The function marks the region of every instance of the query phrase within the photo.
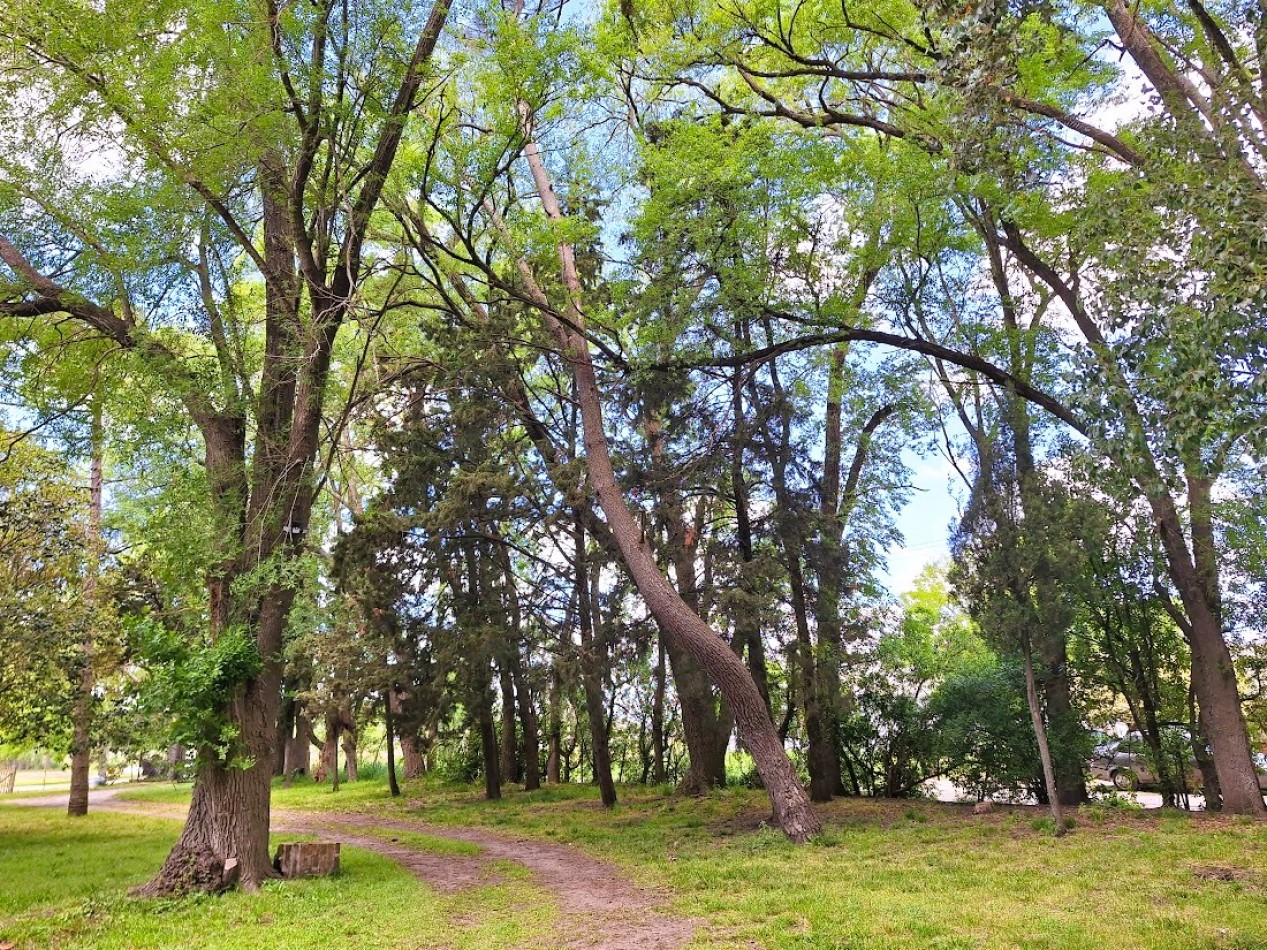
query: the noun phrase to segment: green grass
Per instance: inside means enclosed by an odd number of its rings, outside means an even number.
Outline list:
[[[258,894],[236,893],[171,901],[138,901],[125,896],[129,887],[144,881],[158,867],[180,828],[175,821],[101,812],[75,821],[54,810],[0,808],[0,943],[15,942],[18,948],[80,948],[100,950],[188,947],[228,950],[382,947],[469,950],[516,946],[544,939],[557,916],[549,897],[527,880],[511,880],[446,897],[425,887],[387,858],[353,848],[343,849],[341,874],[333,878],[268,883]]]
[[[484,850],[477,845],[463,841],[422,833],[391,829],[357,829],[359,833],[365,833],[398,844],[409,849],[447,855],[464,856],[477,856]]]
[[[437,825],[482,826],[506,833],[569,843],[623,866],[633,878],[663,890],[675,912],[705,921],[694,948],[1088,948],[1267,950],[1267,823],[1176,813],[1126,813],[1102,807],[1078,811],[1070,834],[1056,839],[1037,809],[1003,809],[975,818],[965,808],[928,802],[841,801],[826,809],[826,834],[815,844],[797,848],[760,823],[768,809],[760,793],[726,789],[701,800],[675,799],[658,789],[621,788],[621,805],[604,811],[590,787],[556,787],[528,794],[512,790],[499,802],[484,802],[478,789],[411,781],[394,801],[379,782],[353,783],[338,792],[304,782],[274,792],[277,809],[360,812],[414,818]],[[309,941],[269,946],[355,946],[345,930],[374,922],[364,933],[410,935],[360,940],[362,945],[428,948],[431,933],[455,947],[515,947],[548,930],[554,905],[521,874],[502,875],[501,893],[484,887],[442,899],[379,858],[349,850],[345,876],[335,881],[274,884],[259,895],[232,895],[182,908],[188,927],[246,926],[255,936],[218,934],[198,946],[245,946],[282,937]],[[98,815],[99,825],[77,825],[94,853],[115,834],[140,836],[118,867],[88,861],[30,891],[21,931],[0,923],[0,939],[44,925],[30,913],[52,905],[68,935],[65,946],[154,947],[183,928],[162,929],[162,914],[116,896],[158,865],[173,825],[128,816]],[[51,854],[73,842],[52,834],[66,819],[26,812],[35,835],[29,863],[38,875]],[[425,834],[383,830],[407,847],[434,850],[474,847]],[[172,804],[187,798],[189,787],[129,789],[127,797]],[[0,842],[0,890],[9,901],[8,842]],[[115,925],[97,925],[81,908],[104,906]],[[489,906],[511,908],[506,914],[479,914]],[[0,920],[13,909],[0,902]],[[111,936],[116,925],[129,939]],[[251,923],[270,914],[271,924]]]
[[[698,946],[792,948],[1002,947],[1051,948],[1148,947],[1167,948],[1267,948],[1267,824],[1175,814],[1099,815],[1099,822],[1081,822],[1063,839],[1032,825],[1036,809],[1016,809],[974,819],[963,807],[926,803],[841,801],[828,808],[827,832],[816,846],[797,848],[759,822],[768,809],[758,793],[725,790],[697,803],[624,790],[623,804],[608,813],[595,807],[590,789],[511,794],[497,804],[480,803],[471,791],[409,789],[428,821],[502,826],[576,844],[619,861],[645,882],[671,890],[680,913],[704,917],[715,926]],[[1228,873],[1232,881],[1197,875],[1209,868]]]

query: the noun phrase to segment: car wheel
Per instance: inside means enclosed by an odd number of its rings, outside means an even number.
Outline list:
[[[1133,792],[1137,790],[1139,783],[1137,775],[1131,769],[1116,769],[1111,772],[1111,777],[1114,787],[1120,791],[1129,792]]]

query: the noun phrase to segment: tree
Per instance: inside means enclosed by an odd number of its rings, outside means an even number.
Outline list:
[[[7,320],[71,319],[177,394],[206,446],[207,498],[222,544],[206,568],[210,638],[248,644],[258,659],[223,665],[241,674],[216,701],[222,725],[201,744],[198,779],[185,830],[159,875],[141,891],[152,895],[221,886],[236,876],[249,888],[272,873],[267,847],[269,786],[282,677],[282,635],[294,593],[286,569],[301,552],[316,485],[314,470],[334,342],[372,262],[365,258],[368,229],[450,7],[440,0],[423,19],[412,8],[382,19],[365,3],[340,16],[334,3],[310,9],[183,3],[96,9],[21,3],[5,8],[2,27],[13,40],[3,77],[7,92],[38,80],[48,93],[23,119],[10,115],[15,145],[6,155],[38,156],[33,164],[5,161],[0,255],[10,275],[0,310]],[[76,141],[111,150],[125,172],[97,185],[71,152],[39,145],[70,124]],[[243,272],[262,282],[263,352],[245,355],[256,306],[244,296]],[[203,333],[185,329],[167,289],[198,302]],[[350,94],[354,62],[371,62],[365,96]],[[93,214],[79,215],[79,190],[98,198]],[[380,56],[384,44],[395,49],[404,33],[415,38],[392,59]],[[248,418],[256,440],[247,453]]]

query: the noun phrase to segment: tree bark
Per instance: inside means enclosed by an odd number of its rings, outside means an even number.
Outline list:
[[[423,758],[418,746],[418,737],[403,732],[399,737],[404,763],[403,773],[406,779],[420,779],[424,773]]]
[[[559,784],[560,778],[562,728],[561,717],[561,703],[559,674],[557,669],[552,668],[548,704],[548,733],[546,775],[546,781],[550,784]]]
[[[80,667],[72,713],[71,777],[67,811],[69,816],[84,816],[88,813],[93,705],[95,643],[93,633],[97,619],[97,594],[103,548],[101,531],[103,498],[103,443],[102,414],[99,402],[94,399],[91,422],[90,504],[86,551],[87,557],[83,587],[84,603],[88,614],[80,651]]]
[[[652,733],[652,773],[654,785],[664,785],[667,780],[665,754],[666,750],[665,723],[666,660],[664,635],[658,632],[656,639],[656,663],[654,671],[655,676],[651,725]]]
[[[517,783],[520,779],[521,773],[519,753],[516,731],[517,711],[515,689],[511,671],[503,653],[503,660],[498,665],[501,706],[500,765],[501,774],[506,782]]]
[[[384,697],[383,707],[388,780],[391,797],[400,797],[401,791],[397,780],[395,754],[395,740],[390,699]]]
[[[1047,733],[1038,695],[1031,653],[1031,645],[1027,637],[1022,644],[1027,701],[1037,742],[1048,800],[1055,826],[1055,834],[1062,837],[1066,830],[1064,825],[1062,808],[1053,765],[1047,739]]]
[[[672,645],[680,645],[719,687],[735,718],[741,736],[750,751],[770,797],[776,823],[792,841],[805,842],[822,832],[820,823],[775,730],[763,700],[741,658],[689,608],[660,571],[653,554],[618,485],[603,425],[602,400],[587,340],[578,330],[586,325],[580,306],[582,290],[571,245],[559,244],[558,250],[568,296],[568,327],[549,308],[540,311],[571,367],[583,423],[586,467],[599,502],[637,588]],[[556,221],[563,217],[531,130],[527,106],[520,108],[525,128],[525,154],[547,216]]]
[[[613,776],[603,688],[607,653],[600,626],[595,624],[596,606],[592,600],[585,532],[581,514],[578,510],[574,515],[573,537],[574,543],[574,559],[580,638],[580,661],[590,734],[594,779],[599,788],[602,805],[610,808],[616,804],[617,796]]]

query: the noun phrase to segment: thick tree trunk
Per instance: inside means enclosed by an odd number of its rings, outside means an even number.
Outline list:
[[[1193,680],[1199,709],[1207,727],[1224,810],[1230,813],[1261,815],[1267,812],[1252,761],[1248,730],[1242,712],[1234,664],[1222,630],[1220,598],[1210,514],[1212,480],[1190,475],[1188,495],[1193,538],[1193,557],[1189,557],[1183,539],[1178,514],[1168,496],[1152,495],[1149,499],[1157,516],[1169,570],[1189,619],[1189,636],[1193,657]]]
[[[1070,741],[1082,726],[1071,699],[1070,676],[1066,652],[1066,638],[1062,632],[1060,636],[1051,638],[1039,646],[1043,667],[1042,691],[1048,720],[1058,739],[1057,751],[1052,759],[1061,805],[1075,807],[1087,802],[1085,766],[1077,752],[1080,743]]]
[[[294,735],[286,745],[285,754],[285,774],[290,778],[298,774],[307,775],[311,772],[311,750],[313,742],[312,723],[303,704],[296,704]]]
[[[276,714],[280,689],[280,666],[275,659],[268,659],[261,674],[241,687],[229,707],[233,722],[239,723],[241,747],[232,762],[218,761],[205,752],[200,756],[189,812],[182,834],[155,878],[134,891],[139,896],[173,896],[201,891],[214,891],[238,883],[250,891],[274,875],[268,846],[272,756],[276,729]]]
[[[424,773],[424,766],[423,757],[420,751],[417,736],[406,733],[402,733],[399,738],[404,762],[403,772],[406,779],[417,779],[422,777]]]

